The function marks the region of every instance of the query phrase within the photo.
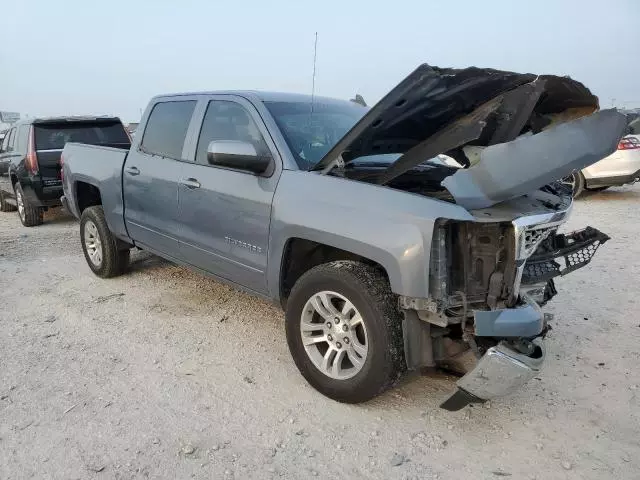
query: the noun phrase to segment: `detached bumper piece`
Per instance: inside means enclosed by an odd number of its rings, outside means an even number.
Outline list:
[[[536,251],[526,262],[523,273],[521,284],[527,285],[545,282],[557,276],[562,276],[572,272],[588,264],[600,246],[611,238],[593,227],[586,227],[585,229],[566,234],[559,234],[553,235],[543,241]],[[564,265],[558,262],[563,261]]]
[[[471,403],[479,403],[490,399],[504,396],[513,393],[538,374],[544,362],[546,353],[542,339],[537,338],[532,341],[535,347],[532,355],[525,355],[514,350],[503,342],[494,347],[489,348],[472,371],[468,373],[457,382],[458,390],[442,403],[439,407],[451,411],[457,411]]]

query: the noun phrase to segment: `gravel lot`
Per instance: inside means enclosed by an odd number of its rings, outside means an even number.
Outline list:
[[[140,251],[135,254],[130,274],[113,280],[100,280],[91,273],[81,252],[77,222],[59,213],[46,215],[43,227],[23,228],[14,212],[0,215],[0,479],[275,478],[345,478],[494,479],[507,476],[518,479],[640,479],[640,305],[638,282],[640,275],[640,186],[608,190],[577,201],[569,227],[578,228],[590,224],[613,237],[598,253],[590,266],[556,282],[560,293],[547,309],[556,315],[548,342],[549,362],[540,376],[515,396],[450,414],[436,407],[453,386],[451,377],[417,377],[366,405],[352,406],[331,402],[307,386],[291,360],[285,343],[282,312],[273,306]]]

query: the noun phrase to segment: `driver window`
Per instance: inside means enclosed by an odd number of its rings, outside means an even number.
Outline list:
[[[259,155],[269,154],[268,148],[257,126],[246,109],[237,102],[213,100],[208,105],[203,121],[197,145],[196,158],[196,163],[208,164],[207,153],[208,146],[211,141],[226,140],[247,142],[253,144]]]

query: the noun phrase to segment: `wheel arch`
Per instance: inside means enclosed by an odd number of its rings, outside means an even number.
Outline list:
[[[318,265],[339,260],[350,260],[357,261],[380,268],[391,285],[391,289],[395,292],[402,289],[401,266],[391,253],[378,248],[345,239],[337,239],[333,242],[328,240],[313,239],[313,236],[291,236],[284,243],[277,278],[277,299],[284,308],[292,288],[295,283],[305,272]],[[351,244],[349,248],[345,249],[338,246],[346,243]]]
[[[73,187],[75,200],[74,203],[79,215],[87,208],[93,206],[102,205],[102,196],[99,187],[92,183],[82,180],[76,180]]]

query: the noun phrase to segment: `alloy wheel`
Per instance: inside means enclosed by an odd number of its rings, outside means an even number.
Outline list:
[[[25,219],[25,210],[24,201],[22,195],[22,194],[18,189],[16,192],[16,201],[20,218],[24,221]]]
[[[333,291],[322,291],[311,296],[306,303],[301,314],[300,325],[300,331],[304,348],[309,358],[320,371],[327,376],[334,379],[343,380],[351,378],[361,371],[365,363],[369,348],[366,325],[359,311],[345,296]]]
[[[102,243],[100,237],[97,227],[93,221],[87,220],[84,226],[84,242],[87,253],[92,263],[97,267],[101,265],[103,257]]]

